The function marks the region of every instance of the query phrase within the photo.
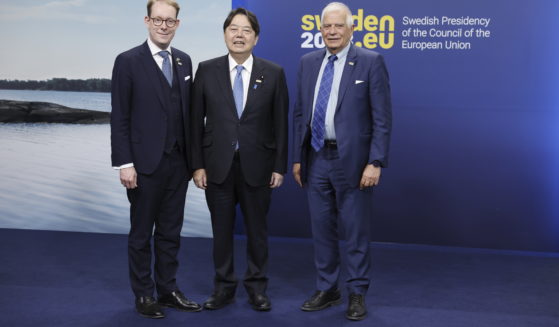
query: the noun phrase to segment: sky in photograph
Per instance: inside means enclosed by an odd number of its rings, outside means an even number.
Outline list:
[[[143,20],[146,14],[146,1],[130,0],[1,0],[0,5],[0,39],[2,43],[0,50],[0,79],[42,80],[60,77],[72,79],[101,78],[110,78],[114,59],[120,53],[144,42],[147,37],[147,30]],[[181,24],[172,43],[173,46],[188,53],[192,57],[194,70],[199,62],[227,53],[223,39],[222,24],[231,7],[231,0],[178,0],[181,7],[179,17]]]

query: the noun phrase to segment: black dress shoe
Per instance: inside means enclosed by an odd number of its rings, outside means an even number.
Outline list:
[[[154,298],[150,296],[144,296],[136,298],[135,305],[136,309],[140,315],[147,318],[151,318],[156,319],[165,317],[163,312],[161,308]]]
[[[158,303],[163,306],[177,309],[182,311],[189,312],[198,312],[202,310],[201,306],[195,302],[191,301],[186,298],[182,292],[178,291],[174,291],[170,293],[159,297],[158,299]]]
[[[324,309],[331,306],[336,305],[341,303],[341,297],[340,293],[338,289],[327,291],[316,291],[310,299],[304,302],[305,303],[301,306],[301,310],[306,311],[316,311]]]
[[[262,293],[263,294],[257,294],[250,296],[249,297],[249,303],[255,311],[270,311],[271,309],[271,302],[268,297],[267,295]]]
[[[367,312],[364,301],[364,296],[357,294],[350,294],[348,308],[346,314],[346,319],[358,321],[362,320],[367,316]]]
[[[213,294],[204,302],[204,308],[211,310],[216,310],[222,308],[227,305],[234,302],[234,293],[230,292],[217,292]]]

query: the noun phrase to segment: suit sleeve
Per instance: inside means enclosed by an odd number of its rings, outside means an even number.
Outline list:
[[[274,171],[283,175],[287,170],[288,137],[288,115],[289,105],[288,90],[284,70],[280,68],[278,83],[277,81],[274,97],[274,129],[276,141],[276,157],[274,167]]]
[[[300,61],[297,76],[296,96],[295,100],[293,114],[293,126],[292,124],[293,132],[293,144],[292,157],[294,163],[301,163],[302,141],[304,128],[303,121],[302,96],[301,84],[302,70],[302,63]]]
[[[133,163],[133,159],[130,141],[131,100],[132,94],[132,78],[130,75],[130,59],[120,55],[115,60],[112,74],[111,89],[111,104],[112,108],[111,113],[111,151],[112,167],[118,167],[126,164]]]
[[[369,96],[372,107],[372,119],[373,123],[372,136],[372,140],[369,153],[369,157],[368,164],[378,160],[383,168],[388,166],[388,156],[390,139],[392,122],[392,111],[389,78],[383,57],[380,54],[376,59],[369,74],[370,88]]]
[[[191,147],[192,169],[195,170],[205,168],[202,148],[202,144],[204,129],[205,108],[204,89],[204,74],[203,67],[199,65],[195,77],[192,90],[191,108],[190,127]]]

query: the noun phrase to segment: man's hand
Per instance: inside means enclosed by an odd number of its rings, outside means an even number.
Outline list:
[[[206,190],[207,186],[207,178],[205,169],[197,169],[194,173],[193,178],[194,182],[197,187],[201,189]]]
[[[381,167],[376,167],[372,164],[368,164],[365,168],[363,172],[359,187],[361,190],[365,188],[378,185],[379,183],[381,172]]]
[[[300,187],[303,187],[301,177],[301,164],[299,163],[294,163],[293,166],[292,172],[295,180]]]
[[[270,188],[277,188],[281,186],[283,182],[283,175],[275,172],[273,172],[271,177],[270,184]]]
[[[137,175],[136,171],[134,167],[130,167],[126,168],[123,168],[119,170],[120,174],[120,181],[122,185],[128,189],[133,189],[137,187]]]

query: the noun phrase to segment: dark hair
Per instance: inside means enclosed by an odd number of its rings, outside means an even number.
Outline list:
[[[256,16],[254,13],[244,8],[240,7],[235,9],[231,10],[224,22],[223,27],[223,29],[224,33],[226,29],[231,23],[231,22],[236,15],[245,15],[249,21],[250,24],[256,35],[257,36],[258,36],[260,31],[260,27]]]

